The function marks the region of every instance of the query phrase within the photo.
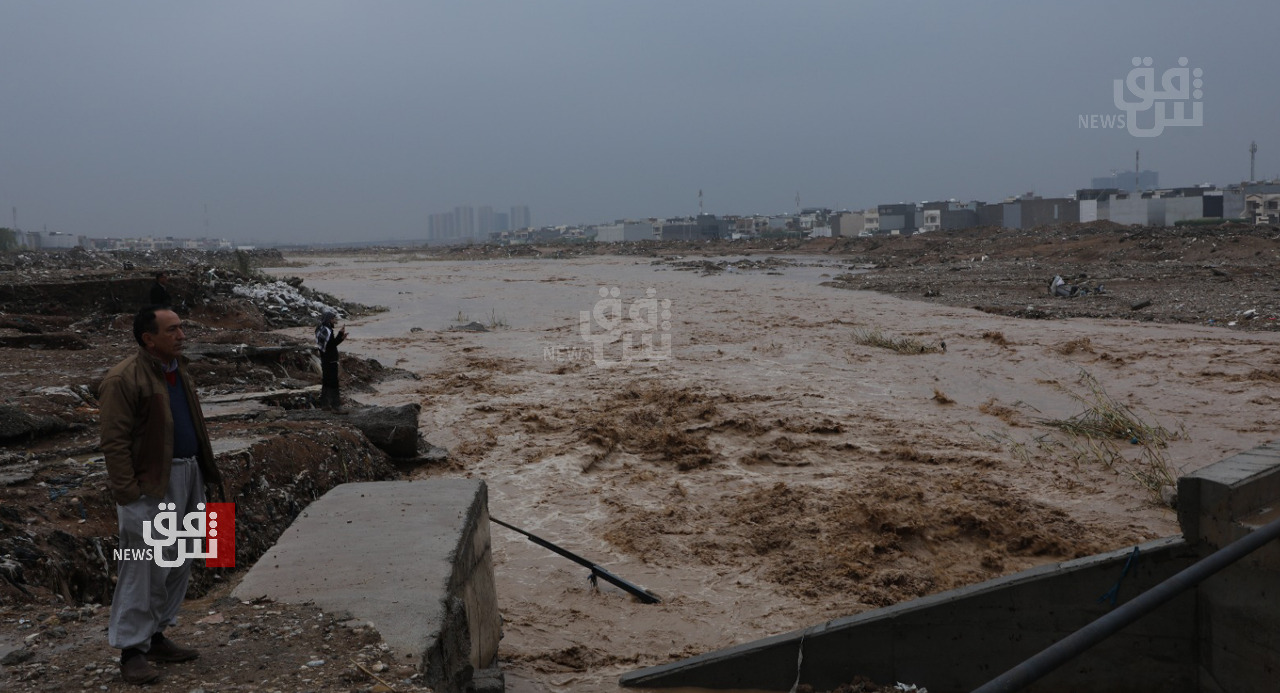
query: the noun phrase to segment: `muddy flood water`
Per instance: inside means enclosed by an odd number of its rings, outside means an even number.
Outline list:
[[[344,299],[389,307],[388,312],[349,322],[345,350],[414,372],[420,380],[392,380],[361,400],[380,404],[421,403],[421,428],[430,442],[450,450],[453,467],[427,473],[483,478],[489,486],[491,514],[572,550],[663,597],[662,604],[644,606],[608,584],[592,590],[585,570],[499,526],[492,527],[497,590],[505,629],[500,651],[509,691],[611,691],[622,673],[1026,569],[1178,533],[1174,511],[1160,501],[1160,482],[1278,437],[1275,383],[1248,374],[1276,371],[1280,335],[1119,321],[1027,321],[820,285],[826,278],[849,270],[834,259],[794,258],[783,266],[705,274],[642,258],[445,262],[404,258],[304,258],[305,266],[268,269]],[[1092,447],[1058,425],[1103,402],[1127,410],[1156,436]],[[882,338],[915,340],[926,353],[903,353],[865,342],[877,331]],[[488,331],[450,329],[474,321]]]

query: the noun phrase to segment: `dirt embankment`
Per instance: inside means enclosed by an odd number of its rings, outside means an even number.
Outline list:
[[[829,244],[832,253],[854,252],[850,264],[876,267],[874,272],[833,277],[834,286],[904,295],[909,298],[1034,319],[1077,317],[1121,318],[1155,322],[1213,324],[1245,330],[1280,330],[1280,232],[1273,228],[1232,225],[1208,228],[1139,228],[1074,225],[1029,231],[991,230],[934,233],[906,238],[840,240]],[[1048,283],[1055,275],[1087,291],[1070,298],[1050,296]]]
[[[376,631],[345,616],[317,614],[310,608],[259,603],[243,604],[226,596],[237,575],[253,564],[311,501],[342,482],[396,478],[405,464],[378,448],[354,423],[340,419],[297,421],[288,410],[309,407],[320,377],[311,346],[264,330],[275,327],[310,324],[327,307],[347,315],[372,311],[310,290],[297,279],[277,281],[256,271],[255,263],[282,265],[279,253],[193,253],[127,254],[74,252],[26,253],[0,258],[0,442],[0,655],[4,662],[0,684],[5,690],[39,690],[90,687],[120,680],[103,634],[116,572],[117,520],[98,443],[97,385],[106,369],[136,349],[131,332],[131,314],[146,301],[155,270],[168,270],[176,307],[186,322],[191,372],[201,392],[228,500],[237,503],[236,569],[194,570],[189,595],[206,615],[193,628],[222,642],[211,652],[207,636],[194,643],[206,649],[200,663],[169,674],[164,685],[185,691],[201,686],[229,690],[273,680],[282,689],[346,690],[375,676],[404,680],[411,691],[413,668],[391,663]],[[368,391],[376,381],[409,375],[344,353],[342,375],[345,393]],[[283,393],[247,407],[239,400],[266,389]],[[340,662],[306,665],[325,659],[336,645],[342,653]]]

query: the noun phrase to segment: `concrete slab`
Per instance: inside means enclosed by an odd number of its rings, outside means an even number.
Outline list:
[[[232,594],[240,599],[263,597],[289,603],[312,603],[327,611],[350,614],[354,618],[373,623],[399,660],[414,663],[437,691],[464,691],[473,671],[489,667],[495,660],[500,630],[490,553],[486,485],[479,480],[435,479],[430,480],[355,483],[338,486],[308,506],[272,549],[256,563]]]
[[[231,454],[252,448],[254,445],[267,439],[265,436],[252,436],[248,437],[230,437],[216,438],[211,440],[211,447],[215,456],[227,454]]]

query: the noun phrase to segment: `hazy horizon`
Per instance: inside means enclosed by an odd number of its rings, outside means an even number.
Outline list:
[[[1048,197],[1066,195],[1115,169],[1133,170],[1135,149],[1164,186],[1236,183],[1249,178],[1249,142],[1258,141],[1258,179],[1280,175],[1280,95],[1264,81],[1280,50],[1268,30],[1280,23],[1280,4],[1260,2],[1069,3],[1047,7],[1025,3],[658,2],[352,2],[86,3],[0,1],[0,213],[0,226],[9,226],[14,207],[20,228],[106,237],[210,235],[240,241],[287,243],[426,238],[428,216],[460,206],[530,206],[535,226],[697,214],[699,189],[710,214],[774,214],[809,206],[856,209],[892,202],[948,199],[996,201],[1029,191]],[[1134,57],[1151,57],[1157,77],[1183,57],[1203,74],[1203,124],[1137,138],[1123,128],[1081,128],[1080,116],[1114,116],[1113,80],[1126,78]]]

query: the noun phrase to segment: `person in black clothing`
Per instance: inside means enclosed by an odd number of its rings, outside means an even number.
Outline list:
[[[339,390],[338,369],[339,357],[337,346],[347,337],[345,328],[335,331],[336,312],[329,310],[325,310],[315,332],[322,368],[322,388],[320,398],[320,404],[323,409],[342,411]]]
[[[169,280],[168,272],[160,271],[155,273],[155,280],[150,288],[149,301],[150,305],[167,308],[171,306],[172,300],[171,295],[166,286]]]

